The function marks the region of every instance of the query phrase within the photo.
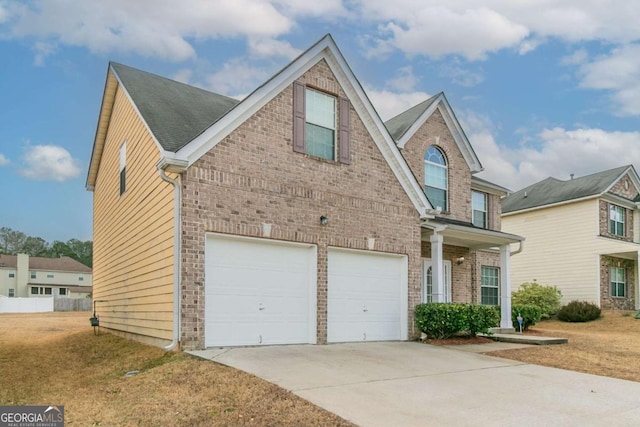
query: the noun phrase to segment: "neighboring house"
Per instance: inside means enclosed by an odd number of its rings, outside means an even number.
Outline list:
[[[526,250],[512,261],[512,283],[517,285],[535,280],[540,284],[557,286],[563,294],[562,302],[567,303],[573,300],[585,300],[598,304],[601,308],[631,310],[639,308],[638,293],[638,264],[640,249],[639,202],[640,180],[632,164],[582,177],[563,181],[550,177],[510,195],[503,202],[503,212],[502,223],[505,230],[525,236],[527,240]]]
[[[500,197],[506,194],[505,189],[472,176],[483,169],[444,95],[439,94],[383,124],[330,35],[325,37],[245,98],[239,101],[118,64],[109,65],[86,187],[94,193],[94,293],[101,325],[121,334],[170,349],[179,344],[186,349],[220,346],[408,339],[415,336],[413,308],[422,301],[502,302],[502,327],[511,327],[509,268],[511,244],[521,242],[521,237],[500,232]]]
[[[31,257],[25,253],[16,255],[0,255],[0,295],[8,297],[42,297],[47,296],[77,298],[90,296],[92,291],[92,269],[69,257],[63,256],[59,258]]]

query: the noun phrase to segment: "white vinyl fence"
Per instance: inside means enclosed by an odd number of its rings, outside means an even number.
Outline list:
[[[43,297],[41,298],[0,298],[0,313],[23,313],[46,312],[50,312],[54,311],[54,297]]]

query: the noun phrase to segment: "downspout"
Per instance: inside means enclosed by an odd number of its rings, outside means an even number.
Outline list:
[[[516,255],[522,252],[524,248],[524,239],[520,241],[519,242],[519,247],[517,250],[510,252],[510,256]]]
[[[173,296],[174,294],[173,311],[173,338],[171,343],[162,348],[166,351],[171,351],[179,344],[180,340],[180,283],[181,273],[180,269],[181,245],[181,189],[180,174],[176,180],[168,177],[159,164],[157,167],[161,179],[173,185],[174,189],[174,277],[173,279],[174,283]]]

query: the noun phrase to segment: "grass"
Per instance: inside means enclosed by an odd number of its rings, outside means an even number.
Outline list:
[[[228,425],[271,426],[351,426],[348,422],[274,385],[253,376],[231,368],[194,358],[183,353],[166,353],[161,349],[126,340],[107,333],[94,336],[89,324],[90,313],[0,314],[0,405],[64,405],[66,426],[224,426]],[[139,375],[124,377],[126,372],[140,370]]]
[[[570,343],[564,345],[537,346],[530,348],[490,352],[490,355],[546,366],[640,382],[640,371],[637,366],[640,355],[640,319],[634,319],[635,312],[610,312],[604,312],[602,317],[594,321],[583,323],[568,323],[555,320],[546,320],[535,325],[530,333],[548,336],[567,337]]]

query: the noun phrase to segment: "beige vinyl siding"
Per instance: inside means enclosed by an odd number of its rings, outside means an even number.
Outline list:
[[[97,303],[101,326],[137,335],[146,342],[152,339],[168,340],[172,339],[173,277],[174,256],[173,247],[174,219],[173,206],[173,186],[161,180],[156,169],[160,154],[157,146],[124,92],[118,87],[94,190],[94,275],[93,280],[94,300],[108,300],[103,303]],[[119,149],[126,140],[126,192],[120,196]]]
[[[511,257],[511,278],[513,289],[517,290],[520,284],[536,279],[538,283],[545,285],[554,285],[561,289],[563,294],[562,302],[566,303],[575,299],[592,301],[599,303],[599,254],[603,247],[599,237],[598,203],[595,199],[502,217],[502,231],[520,235],[526,238],[523,252]]]

